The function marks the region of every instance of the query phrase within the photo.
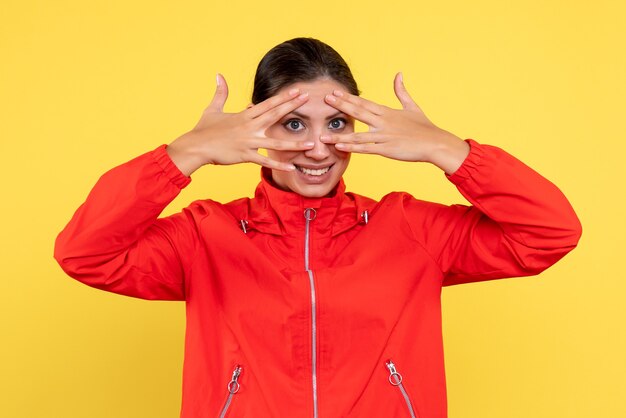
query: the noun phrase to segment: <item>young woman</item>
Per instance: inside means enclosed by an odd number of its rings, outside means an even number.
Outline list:
[[[195,128],[173,141],[109,171],[102,177],[56,241],[55,257],[67,273],[90,286],[139,298],[187,301],[187,324],[181,417],[446,417],[446,401],[440,306],[441,286],[507,277],[533,275],[550,266],[576,246],[582,229],[574,212],[558,188],[503,150],[460,138],[432,124],[408,94],[399,74],[393,84],[402,109],[394,109],[359,98],[357,86],[346,63],[330,46],[313,39],[296,38],[274,47],[261,61],[256,74],[252,105],[238,114],[222,112],[228,93],[225,78],[218,76],[216,94]],[[346,191],[342,178],[352,152],[371,153],[398,160],[431,163],[442,169],[473,206],[447,206],[418,200],[405,193],[391,193],[378,202]],[[178,214],[158,220],[159,214],[190,181],[189,175],[204,165],[225,165],[250,162],[264,166],[254,199],[244,198],[225,204],[209,200],[195,202]],[[355,119],[369,125],[369,133],[354,133]]]

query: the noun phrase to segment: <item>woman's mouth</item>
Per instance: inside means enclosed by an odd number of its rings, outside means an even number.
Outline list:
[[[296,169],[302,173],[306,175],[313,176],[321,176],[327,173],[332,167],[332,165],[322,168],[308,168],[295,165]]]

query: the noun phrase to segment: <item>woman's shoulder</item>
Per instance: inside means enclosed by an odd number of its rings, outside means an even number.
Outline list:
[[[363,202],[363,205],[371,206],[374,209],[397,209],[410,207],[415,209],[432,210],[438,210],[448,208],[449,206],[440,203],[418,199],[408,192],[400,191],[394,191],[388,193],[378,200],[352,192],[348,193],[356,202]]]
[[[173,215],[175,217],[180,216],[185,217],[192,222],[198,224],[202,222],[209,217],[213,218],[218,217],[236,217],[238,213],[244,211],[248,206],[249,198],[241,198],[230,202],[225,203],[210,199],[200,199],[193,201],[179,212]]]

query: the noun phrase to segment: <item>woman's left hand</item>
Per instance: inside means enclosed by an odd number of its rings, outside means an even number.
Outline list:
[[[394,78],[394,92],[402,105],[402,109],[393,109],[337,89],[325,98],[326,103],[340,111],[368,125],[370,132],[330,135],[324,135],[319,139],[326,144],[333,144],[339,151],[381,155],[392,159],[415,162],[430,162],[450,174],[457,170],[469,153],[469,145],[457,136],[434,125],[413,100],[404,86],[401,72]]]

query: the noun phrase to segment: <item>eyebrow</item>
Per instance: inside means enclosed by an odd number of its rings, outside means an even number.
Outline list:
[[[287,115],[291,114],[303,119],[309,120],[311,118],[310,117],[299,112],[294,110]],[[333,119],[339,116],[345,116],[347,115],[343,112],[339,111],[335,113],[325,118],[328,120]]]

